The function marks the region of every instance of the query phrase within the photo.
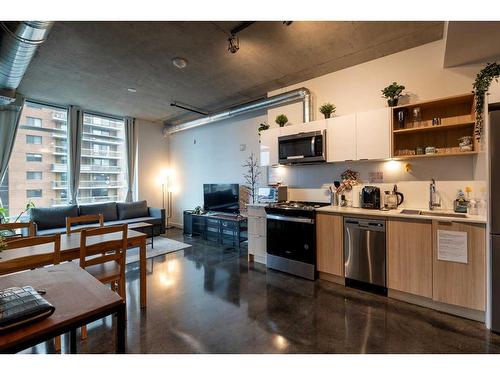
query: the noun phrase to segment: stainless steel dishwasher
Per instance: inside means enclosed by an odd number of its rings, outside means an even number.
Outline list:
[[[346,217],[344,220],[344,259],[346,286],[354,287],[382,294],[387,295],[386,270],[386,244],[385,221]]]

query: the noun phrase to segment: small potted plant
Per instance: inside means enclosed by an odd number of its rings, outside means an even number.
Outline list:
[[[324,103],[319,109],[319,111],[323,114],[325,119],[326,119],[330,118],[332,113],[334,113],[336,109],[335,105],[334,105],[330,103]]]
[[[397,105],[399,97],[402,96],[402,92],[405,88],[405,86],[397,84],[398,83],[394,82],[392,84],[386,87],[382,90],[381,91],[383,95],[382,97],[386,98],[388,103],[389,107],[393,107]]]
[[[276,117],[275,121],[279,126],[280,127],[284,127],[287,122],[288,122],[288,118],[283,114],[281,114]]]

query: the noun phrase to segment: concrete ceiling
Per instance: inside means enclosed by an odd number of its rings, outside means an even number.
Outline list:
[[[486,62],[493,62],[500,59],[500,22],[494,21],[482,22],[470,21],[457,21],[455,22],[449,22],[448,26],[444,64],[445,67],[451,67]]]
[[[75,104],[98,112],[132,116],[149,120],[175,123],[200,116],[170,106],[171,101],[183,102],[210,112],[262,97],[269,91],[423,44],[443,38],[443,22],[294,22],[288,27],[279,22],[258,22],[239,33],[240,49],[235,55],[227,52],[227,39],[229,30],[240,22],[57,22],[45,43],[40,47],[21,84],[19,91],[30,98],[61,104]],[[190,63],[184,70],[178,70],[170,61],[177,56],[185,57]],[[137,88],[137,93],[127,92],[130,87]]]

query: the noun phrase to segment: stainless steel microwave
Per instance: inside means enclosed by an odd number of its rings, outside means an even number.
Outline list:
[[[301,163],[326,162],[326,130],[318,131],[282,136],[278,138],[278,144],[279,164],[297,164]]]

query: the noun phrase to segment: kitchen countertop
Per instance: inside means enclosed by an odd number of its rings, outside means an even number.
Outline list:
[[[246,204],[247,207],[251,207],[260,208],[267,207],[269,203],[250,203]]]
[[[392,217],[412,219],[449,221],[486,224],[487,220],[486,217],[477,215],[466,215],[466,217],[456,217],[438,216],[437,213],[450,214],[454,211],[434,210],[433,215],[401,214],[402,208],[387,211],[358,208],[348,207],[326,206],[316,209],[317,212],[336,213],[347,215],[364,215],[371,216]],[[427,209],[413,209],[411,210],[430,211]]]

